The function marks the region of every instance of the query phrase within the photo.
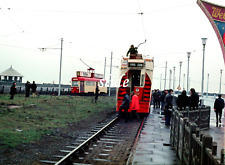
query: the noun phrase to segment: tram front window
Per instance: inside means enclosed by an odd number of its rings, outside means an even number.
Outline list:
[[[78,86],[78,81],[72,81],[72,86],[75,87],[73,86]]]
[[[131,90],[133,91],[135,86],[140,86],[140,75],[141,71],[139,70],[134,70],[132,74],[132,86]]]

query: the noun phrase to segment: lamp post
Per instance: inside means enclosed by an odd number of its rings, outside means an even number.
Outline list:
[[[187,52],[188,61],[187,74],[187,92],[189,89],[189,65],[191,52]]]
[[[184,85],[185,87],[185,74],[183,74],[183,90],[185,90]]]
[[[180,61],[180,67],[179,80],[179,89],[180,87],[181,75],[181,71],[182,61]]]
[[[208,92],[209,80],[209,75],[208,73],[207,84],[207,98],[208,96]]]
[[[175,92],[175,71],[176,67],[174,65],[173,70],[174,70],[173,77],[173,92],[174,90],[173,96]]]
[[[172,74],[172,70],[170,68],[170,72],[169,83],[169,89],[171,89],[171,80]]]
[[[166,62],[165,73],[165,77],[164,90],[166,89],[166,82],[167,70],[167,60]]]
[[[202,70],[202,80],[201,93],[202,99],[203,97],[204,92],[203,94],[204,86],[204,61],[205,51],[205,47],[207,38],[200,38],[202,39],[203,49],[203,57]]]
[[[222,72],[223,70],[221,68],[220,73],[220,81],[219,94],[221,94],[221,90],[222,78]]]

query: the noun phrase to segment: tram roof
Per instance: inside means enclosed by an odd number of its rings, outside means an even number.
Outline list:
[[[94,78],[80,77],[74,77],[73,76],[72,81],[89,81],[98,82],[103,81],[101,82],[106,82],[106,80],[99,78]]]

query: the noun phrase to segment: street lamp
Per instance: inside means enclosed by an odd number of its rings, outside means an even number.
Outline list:
[[[201,93],[202,99],[203,97],[204,83],[204,61],[205,51],[205,47],[207,38],[200,38],[202,39],[203,49],[203,57],[202,70],[202,80]]]
[[[169,85],[169,89],[171,89],[171,80],[172,74],[172,70],[170,68],[170,72]]]
[[[187,92],[189,89],[189,64],[191,52],[187,52],[188,62],[187,75]]]
[[[223,70],[221,68],[220,73],[220,81],[219,94],[221,94],[221,90],[222,78],[222,72]]]
[[[209,75],[208,73],[207,84],[207,96],[208,98],[208,93],[209,81]]]
[[[174,90],[173,96],[175,92],[175,71],[176,67],[174,65],[173,70],[174,70],[173,75],[173,92]]]
[[[180,67],[179,80],[179,89],[180,91],[180,87],[181,75],[181,71],[182,61],[180,61]]]

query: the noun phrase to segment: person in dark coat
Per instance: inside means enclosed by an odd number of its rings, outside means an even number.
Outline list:
[[[36,93],[37,85],[35,83],[35,81],[33,81],[33,85],[32,83],[31,88],[33,97],[37,96],[36,95]]]
[[[190,89],[190,93],[191,97],[190,95],[190,100],[189,104],[190,108],[196,109],[196,106],[198,110],[199,97],[197,93],[196,93],[194,88],[192,88]]]
[[[10,89],[10,96],[11,94],[10,99],[13,99],[15,94],[17,94],[16,83],[17,82],[13,82],[13,83]]]
[[[95,103],[97,103],[99,92],[98,83],[96,83],[95,96]]]
[[[165,100],[167,93],[168,95],[168,90],[164,90],[161,95],[160,97],[161,101],[161,115],[165,114],[164,113],[165,105],[165,101],[167,100]]]
[[[218,98],[215,100],[214,105],[214,110],[216,113],[216,127],[218,127],[218,115],[219,117],[219,122],[221,125],[221,121],[222,111],[224,107],[224,101],[221,97],[221,95],[218,95]]]
[[[186,92],[187,91],[183,90],[181,95],[179,95],[176,102],[179,109],[181,110],[185,110],[186,108],[187,105],[188,107],[189,103],[189,98],[186,94]]]
[[[31,86],[29,81],[27,81],[27,83],[25,85],[25,97],[29,97],[30,93],[30,90]]]
[[[128,111],[130,104],[130,100],[129,96],[126,92],[122,92],[123,98],[124,96],[123,101],[119,109],[119,116],[121,119],[122,115],[122,110],[124,110],[125,120],[126,123],[128,119]]]
[[[135,46],[133,45],[132,44],[127,53],[127,57],[129,53],[132,54],[137,54],[137,48],[133,47]]]
[[[165,103],[165,112],[164,110],[165,118],[165,125],[169,126],[170,125],[170,121],[172,112],[173,104],[173,98],[172,93],[173,95],[173,91],[171,88],[168,92],[167,96],[166,94]]]

